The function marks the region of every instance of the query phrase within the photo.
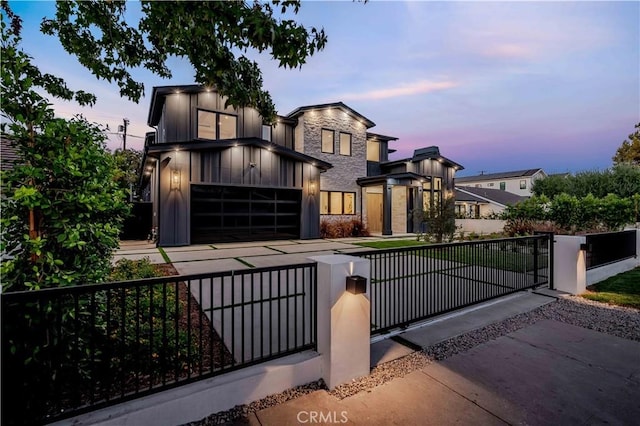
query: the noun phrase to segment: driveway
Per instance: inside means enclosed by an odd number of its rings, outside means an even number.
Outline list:
[[[553,320],[543,320],[524,328],[408,374],[370,390],[339,400],[324,391],[318,391],[286,403],[259,411],[249,417],[249,423],[256,425],[296,425],[309,423],[367,425],[491,425],[518,424],[541,425],[606,424],[635,425],[640,417],[640,342],[628,340]]]
[[[352,244],[353,242],[379,240],[375,237],[363,237],[340,240],[285,240],[237,243],[224,243],[209,245],[195,245],[182,247],[156,248],[154,244],[148,244],[144,242],[122,242],[120,249],[114,254],[114,262],[123,258],[135,260],[147,257],[153,263],[163,263],[167,260],[172,263],[179,274],[184,275],[244,269],[255,267],[265,267],[285,265],[308,262],[307,257],[332,254],[347,254],[351,252],[369,250],[364,247]]]

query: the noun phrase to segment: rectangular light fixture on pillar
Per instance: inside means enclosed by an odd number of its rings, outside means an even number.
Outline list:
[[[309,184],[309,191],[308,189],[309,195],[314,196],[316,193],[316,185],[315,181],[311,180]]]
[[[361,294],[366,293],[366,284],[367,282],[366,278],[358,275],[351,276],[346,276],[346,291],[352,294]]]
[[[171,190],[180,190],[181,182],[181,175],[180,170],[174,168],[171,172]]]

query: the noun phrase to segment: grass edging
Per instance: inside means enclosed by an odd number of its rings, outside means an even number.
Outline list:
[[[166,264],[167,263],[172,263],[171,259],[169,257],[162,247],[157,247],[158,250],[163,258]]]

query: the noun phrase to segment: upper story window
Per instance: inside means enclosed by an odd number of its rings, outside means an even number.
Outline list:
[[[340,155],[351,156],[351,148],[352,135],[348,133],[344,133],[340,132],[340,144],[339,151]]]
[[[379,142],[373,141],[367,141],[367,161],[378,162],[380,162],[380,146]]]
[[[434,177],[433,180],[434,188],[432,188],[436,191],[440,191],[442,188],[442,178],[438,177]]]
[[[525,189],[527,188],[527,184],[526,180],[520,180],[520,189]]]
[[[334,153],[335,142],[334,137],[335,139],[335,134],[333,130],[322,129],[322,144],[321,149],[323,153]]]
[[[263,125],[262,128],[262,139],[267,141],[271,141],[272,139],[272,127],[269,125]]]
[[[202,110],[198,110],[197,119],[198,119],[197,128],[197,138],[210,140],[233,139],[237,137],[237,117],[232,115],[208,111]]]

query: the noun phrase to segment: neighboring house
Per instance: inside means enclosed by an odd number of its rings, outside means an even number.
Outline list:
[[[3,135],[0,135],[0,170],[5,171],[12,169],[18,161],[18,157],[17,150],[10,139]]]
[[[18,153],[16,148],[12,141],[4,135],[0,135],[0,170],[4,172],[13,169],[15,165],[19,163]],[[5,185],[3,180],[0,184],[0,196],[4,195],[3,194]]]
[[[411,215],[412,208],[452,193],[455,171],[463,167],[440,155],[437,146],[417,151],[412,158],[399,161],[388,161],[388,143],[398,138],[367,132],[375,123],[341,102],[301,107],[285,116],[279,116],[274,126],[265,125],[257,111],[251,108],[225,108],[223,99],[216,92],[197,85],[154,87],[147,123],[157,130],[147,134],[140,182],[144,199],[153,202],[153,224],[157,229],[159,246],[173,246],[226,241],[247,241],[264,239],[319,238],[321,218],[328,220],[359,217],[368,223],[372,231],[385,234],[412,232],[415,228]]]
[[[462,218],[477,218],[486,217],[493,214],[499,214],[503,212],[507,206],[515,204],[528,198],[528,197],[517,195],[504,190],[486,188],[462,186],[456,185],[455,192],[455,198],[456,216]]]
[[[456,184],[461,186],[495,189],[510,192],[517,195],[524,196],[531,196],[533,183],[537,180],[548,176],[541,168],[536,169],[520,170],[506,172],[483,174],[471,176],[460,177],[456,178]]]

